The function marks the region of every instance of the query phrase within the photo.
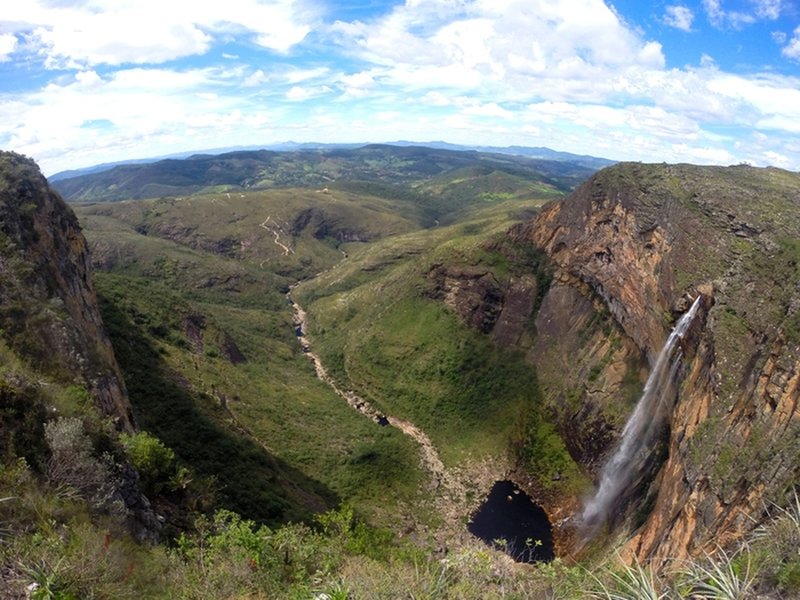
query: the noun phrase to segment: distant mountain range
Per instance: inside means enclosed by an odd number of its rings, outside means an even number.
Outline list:
[[[473,169],[467,177],[499,177],[513,188],[504,191],[516,194],[521,187],[535,185],[539,192],[566,193],[598,169],[612,163],[608,160],[556,152],[545,148],[506,148],[491,152],[442,143],[433,144],[444,147],[419,146],[404,142],[356,146],[287,143],[278,146],[278,150],[240,150],[219,154],[211,152],[154,161],[101,165],[87,169],[56,174],[50,178],[51,184],[67,199],[73,201],[109,201],[287,187],[324,186],[354,182],[420,188],[424,184],[451,174],[460,179],[465,178],[464,169]]]
[[[162,156],[105,163],[79,169],[61,171],[47,177],[51,184],[65,179],[102,172],[118,166],[148,164],[168,159],[182,159],[200,155],[219,155],[234,152],[264,150],[279,152],[309,150],[355,149],[370,145],[366,143],[343,144],[327,143],[301,143],[289,141],[263,146],[238,146],[191,151]],[[405,147],[413,146],[456,151],[476,151],[499,154],[507,154],[547,160],[570,162],[597,170],[616,163],[608,159],[585,155],[556,151],[546,147],[535,147],[513,146],[504,147],[459,145],[440,141],[421,143],[406,141],[387,142],[385,145]]]

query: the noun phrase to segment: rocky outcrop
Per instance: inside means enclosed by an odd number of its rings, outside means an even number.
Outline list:
[[[690,298],[704,294],[703,318],[686,341],[680,394],[671,415],[666,455],[656,477],[628,512],[629,549],[643,559],[671,560],[729,543],[760,522],[770,501],[782,504],[800,474],[800,315],[800,204],[800,175],[771,169],[622,164],[600,172],[569,197],[546,206],[530,225],[511,234],[544,250],[556,266],[555,278],[536,317],[537,338],[528,356],[537,366],[547,400],[562,417],[562,430],[574,457],[595,473],[599,457],[610,450],[636,399],[636,381],[640,388],[646,365],[657,354],[678,315],[687,309]]]
[[[213,349],[218,349],[221,356],[234,365],[246,362],[246,358],[229,333],[213,322],[209,322],[205,315],[193,312],[183,318],[183,327],[186,338],[195,354],[203,354],[208,345]]]
[[[37,369],[63,382],[75,382],[88,388],[102,412],[112,417],[120,430],[133,431],[134,423],[124,384],[99,312],[91,277],[87,245],[74,214],[50,188],[33,161],[14,153],[2,152],[0,156],[0,287],[0,329],[6,342]]]
[[[501,309],[491,333],[492,340],[500,347],[506,348],[520,345],[523,341],[538,293],[539,283],[534,275],[525,274],[518,277],[513,277],[507,282]]]
[[[432,298],[443,301],[445,305],[449,307],[468,325],[485,333],[492,331],[504,305],[505,295],[500,284],[488,268],[476,266],[434,265],[428,276],[432,284],[430,294]]]

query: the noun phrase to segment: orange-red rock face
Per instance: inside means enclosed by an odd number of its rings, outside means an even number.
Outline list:
[[[545,250],[556,266],[556,278],[537,315],[537,339],[528,356],[537,366],[549,402],[563,413],[562,431],[572,452],[594,474],[601,455],[608,452],[632,407],[630,398],[623,398],[621,381],[631,379],[638,351],[652,359],[664,343],[677,315],[688,308],[688,299],[702,293],[705,298],[702,316],[686,340],[682,386],[671,416],[666,455],[648,489],[655,497],[646,519],[624,521],[632,530],[628,548],[641,558],[674,559],[736,539],[764,517],[765,502],[779,499],[798,474],[800,451],[800,350],[792,327],[800,280],[784,240],[796,234],[787,224],[799,213],[800,176],[742,167],[725,169],[682,166],[621,165],[598,174],[568,198],[546,206],[529,226],[514,234]],[[604,313],[611,316],[603,328],[586,326]],[[629,516],[641,506],[628,506]]]

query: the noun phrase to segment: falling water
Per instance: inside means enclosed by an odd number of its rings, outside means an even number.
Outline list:
[[[654,436],[662,424],[665,412],[671,405],[670,401],[675,391],[675,381],[682,353],[677,344],[685,335],[698,310],[701,296],[699,294],[691,307],[679,320],[663,347],[649,376],[640,399],[623,430],[619,446],[613,456],[602,468],[599,486],[595,495],[586,503],[582,517],[583,524],[593,529],[605,522],[612,506],[645,463]]]

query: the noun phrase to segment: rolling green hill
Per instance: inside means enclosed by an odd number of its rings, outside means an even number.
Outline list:
[[[341,249],[419,228],[414,222],[397,214],[409,208],[402,204],[397,210],[390,201],[338,191],[280,190],[263,192],[76,206],[92,250],[101,305],[127,379],[132,403],[145,429],[155,434],[188,462],[202,461],[206,475],[216,473],[231,507],[248,518],[291,518],[305,510],[319,511],[342,500],[369,499],[392,489],[393,502],[365,502],[363,509],[384,514],[397,502],[408,502],[417,495],[416,447],[396,430],[382,428],[358,415],[317,380],[294,335],[291,311],[284,296],[290,285],[333,266],[344,257]],[[262,446],[282,464],[283,482],[254,477],[257,467],[237,460],[236,470],[223,466],[230,455],[252,455],[246,445]],[[256,489],[264,483],[289,489],[289,502],[265,514],[266,504],[247,506]],[[202,421],[219,430],[218,439],[203,439],[204,450],[200,453],[196,429]],[[311,478],[330,491],[314,498],[303,478]],[[389,476],[386,480],[372,476],[376,469]],[[246,446],[224,450],[233,442]],[[160,374],[148,379],[147,372]]]
[[[73,201],[108,201],[190,195],[200,193],[240,192],[244,190],[289,187],[330,187],[341,181],[349,182],[360,181],[410,187],[458,169],[477,167],[524,177],[523,189],[528,189],[533,181],[541,191],[553,193],[568,191],[592,173],[593,169],[574,163],[527,158],[521,156],[445,150],[411,146],[372,145],[354,149],[330,149],[275,152],[265,150],[233,152],[216,156],[198,155],[181,160],[169,159],[147,164],[121,165],[108,170],[55,181],[53,185],[67,199]]]

